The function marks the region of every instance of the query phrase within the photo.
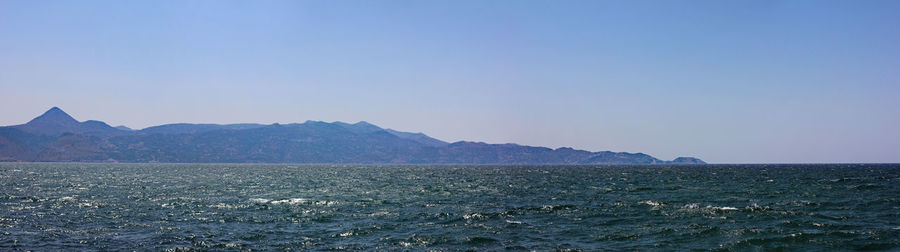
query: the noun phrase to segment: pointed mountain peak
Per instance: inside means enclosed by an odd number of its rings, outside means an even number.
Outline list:
[[[34,134],[54,136],[66,133],[73,133],[97,136],[107,136],[124,133],[123,132],[110,126],[104,122],[95,120],[90,120],[83,122],[78,121],[62,110],[57,107],[53,107],[41,115],[22,125],[16,125],[15,127],[26,132]]]
[[[57,107],[53,107],[41,115],[28,122],[27,124],[33,124],[38,123],[45,124],[47,123],[59,125],[71,125],[78,124],[78,121],[62,110]]]
[[[22,130],[33,134],[52,135],[57,135],[66,132],[78,132],[78,129],[82,124],[57,107],[53,107],[41,115],[22,125],[14,126]]]

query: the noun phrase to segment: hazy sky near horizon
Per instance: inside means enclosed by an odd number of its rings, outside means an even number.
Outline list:
[[[170,123],[289,123],[309,120],[354,122],[364,120],[386,128],[425,133],[448,142],[462,140],[613,151],[643,152],[665,160],[687,155],[718,163],[801,162],[900,162],[900,7],[899,1],[28,1],[0,1],[0,125],[22,124],[55,105],[81,120],[94,119],[135,128]]]

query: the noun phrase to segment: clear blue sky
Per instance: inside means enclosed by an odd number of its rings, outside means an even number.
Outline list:
[[[900,14],[900,1],[376,1],[0,1],[0,125],[20,124],[57,105],[80,120],[95,119],[136,128],[175,122],[206,123],[336,121],[365,121],[397,130],[420,131],[446,141],[466,140],[599,150],[642,152],[664,159],[693,155],[712,162],[900,162]]]

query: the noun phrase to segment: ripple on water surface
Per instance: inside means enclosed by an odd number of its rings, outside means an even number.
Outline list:
[[[101,249],[105,250],[256,249],[353,250],[426,250],[430,249],[539,250],[572,249],[590,250],[671,249],[792,249],[815,250],[852,249],[900,250],[900,165],[721,165],[699,166],[414,166],[114,164],[57,164],[1,163],[0,168],[0,250],[22,250]]]

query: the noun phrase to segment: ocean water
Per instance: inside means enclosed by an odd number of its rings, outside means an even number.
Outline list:
[[[354,250],[586,250],[762,250],[779,249],[802,250],[900,250],[900,165],[717,165],[695,166],[444,166],[144,164],[0,163],[0,250]]]

